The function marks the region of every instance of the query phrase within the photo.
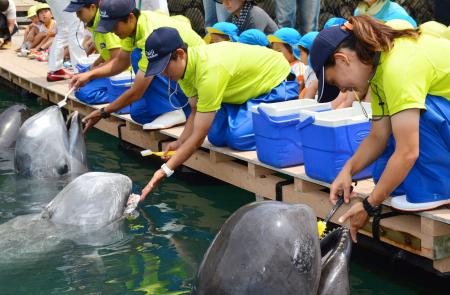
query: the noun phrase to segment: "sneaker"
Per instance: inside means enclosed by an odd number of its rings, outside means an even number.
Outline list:
[[[64,68],[69,69],[67,68],[72,68],[72,65],[70,61],[68,60],[66,61],[64,61],[63,64]]]
[[[19,52],[18,51],[17,56],[22,57],[27,57],[30,52],[29,50],[22,48],[21,48]]]
[[[34,60],[32,59],[36,59],[39,54],[40,54],[39,51],[35,50],[36,49],[31,49],[28,54],[27,56],[28,58]]]
[[[50,82],[60,81],[70,79],[73,75],[69,73],[68,73],[63,69],[58,70],[53,72],[48,72],[47,77],[47,81]]]
[[[46,52],[40,52],[42,53],[38,55],[36,59],[41,62],[47,62],[48,60],[48,53]]]

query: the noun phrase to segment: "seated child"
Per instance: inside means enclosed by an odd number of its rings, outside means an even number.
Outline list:
[[[39,32],[40,21],[37,15],[37,5],[34,5],[29,8],[27,13],[27,17],[31,22],[31,24],[27,26],[24,32],[24,36],[22,45],[17,50],[18,53],[19,51],[19,56],[26,56],[28,50],[30,49],[35,37]]]
[[[235,42],[237,38],[238,34],[238,27],[235,25],[231,23],[227,22],[219,22],[210,27],[208,27],[207,30],[208,34],[205,38],[206,43],[216,43],[224,41],[230,41]]]
[[[244,44],[253,45],[257,45],[265,47],[269,47],[270,45],[266,35],[260,30],[256,29],[248,29],[240,34],[237,41]]]
[[[318,87],[318,83],[317,78],[313,70],[309,65],[309,58],[308,58],[310,50],[315,38],[318,34],[318,32],[309,32],[302,37],[297,45],[300,52],[300,60],[303,64],[307,65],[304,72],[304,78],[305,88],[301,92],[299,98],[309,98],[314,99],[317,92]]]
[[[282,28],[278,30],[272,35],[268,35],[268,39],[273,50],[280,52],[285,56],[286,60],[290,63],[291,67],[291,72],[296,76],[299,86],[300,92],[304,87],[304,77],[305,65],[300,60],[299,51],[297,45],[301,38],[301,34],[293,28]]]
[[[35,58],[41,61],[46,61],[48,58],[48,50],[50,47],[56,34],[56,23],[53,18],[50,8],[47,3],[42,3],[37,6],[37,14],[41,23],[39,27],[39,32],[36,36],[31,46],[29,57],[31,59]]]
[[[407,19],[413,27],[417,27],[416,21],[411,17],[409,15],[403,7],[397,3],[389,0],[364,0],[359,2],[354,12],[354,16],[363,15],[368,15],[373,17],[379,20],[384,21],[391,20],[393,15],[399,15],[399,14],[410,17]]]

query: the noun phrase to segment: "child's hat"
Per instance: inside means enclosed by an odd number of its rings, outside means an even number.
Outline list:
[[[36,14],[38,14],[40,10],[46,9],[50,9],[50,6],[46,3],[41,3],[37,5],[36,6]]]
[[[208,34],[216,34],[225,35],[229,36],[232,41],[236,41],[239,31],[238,27],[235,24],[227,22],[219,22],[210,27],[208,27],[207,30]]]
[[[302,36],[301,35],[298,31],[292,28],[281,28],[274,33],[270,35],[268,35],[268,39],[270,43],[285,43],[294,46],[299,42]]]
[[[269,42],[266,35],[260,30],[256,29],[249,29],[244,31],[243,31],[238,38],[238,42],[246,44],[253,45],[268,46]]]
[[[37,5],[34,5],[30,7],[27,12],[27,18],[32,18],[32,17],[37,15]]]
[[[338,17],[333,17],[328,20],[327,21],[324,26],[323,29],[326,29],[332,26],[335,26],[342,25],[348,21],[344,18]]]
[[[309,52],[310,50],[312,45],[314,41],[314,40],[319,33],[320,32],[315,31],[314,32],[310,32],[304,35],[303,36],[297,44],[297,46],[300,46],[306,48]]]

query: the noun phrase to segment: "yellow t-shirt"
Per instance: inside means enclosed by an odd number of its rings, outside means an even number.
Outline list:
[[[183,79],[178,82],[188,97],[198,95],[197,108],[198,112],[208,112],[220,109],[221,103],[242,104],[248,100],[269,92],[286,78],[290,72],[290,65],[281,53],[263,47],[229,42],[222,42],[209,45],[188,48],[188,62]]]
[[[194,31],[192,29],[189,21],[183,21],[183,19],[178,17],[171,17],[160,13],[142,10],[137,22],[136,32],[134,37],[129,37],[122,40],[122,49],[129,52],[136,48],[140,48],[145,53],[145,43],[148,36],[156,29],[162,27],[171,27],[177,29],[183,41],[190,47],[204,44],[204,42],[200,36]],[[140,71],[145,73],[148,65],[147,55],[143,54],[138,64]]]
[[[391,116],[401,111],[414,108],[425,109],[425,99],[427,94],[444,97],[450,100],[450,41],[443,38],[438,38],[428,34],[422,34],[418,39],[404,38],[395,39],[393,48],[388,52],[381,52],[380,61],[375,74],[370,83],[372,99],[372,111],[374,116]]]
[[[119,37],[113,33],[105,33],[107,34],[96,32],[95,29],[97,28],[100,18],[100,14],[98,9],[92,26],[93,27],[87,27],[92,34],[95,45],[97,50],[104,61],[110,61],[110,52],[109,50],[117,48],[121,48],[121,41]]]

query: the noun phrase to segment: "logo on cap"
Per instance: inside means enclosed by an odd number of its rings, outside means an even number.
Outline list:
[[[148,58],[149,60],[154,58],[158,57],[158,53],[155,53],[154,49],[149,50],[151,51],[146,51],[147,60]]]
[[[100,10],[100,17],[105,18],[109,18],[110,17],[107,12],[108,11],[102,10]]]

